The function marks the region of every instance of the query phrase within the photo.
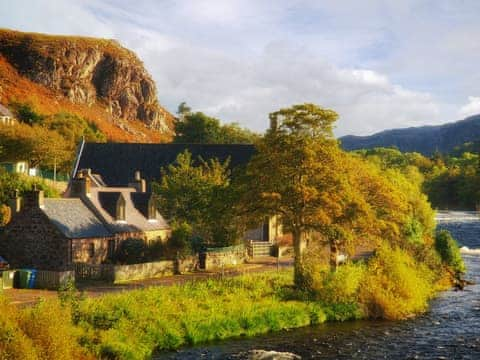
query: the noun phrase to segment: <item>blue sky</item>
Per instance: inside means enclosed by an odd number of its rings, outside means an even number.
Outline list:
[[[61,34],[74,34],[116,39],[139,55],[157,84],[159,101],[173,113],[180,102],[185,101],[195,110],[203,111],[226,122],[235,121],[254,130],[264,130],[268,125],[268,113],[295,103],[312,102],[335,110],[341,115],[336,130],[337,135],[354,134],[363,135],[390,128],[444,123],[480,112],[480,41],[480,0],[369,0],[359,1],[269,0],[202,0],[72,1],[50,0],[46,1],[0,0],[0,26],[19,30]]]

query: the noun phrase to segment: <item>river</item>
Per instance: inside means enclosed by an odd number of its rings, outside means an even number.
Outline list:
[[[248,359],[250,351],[257,349],[280,352],[288,352],[299,355],[303,359],[325,358],[330,359],[480,359],[480,285],[472,285],[464,291],[447,291],[440,294],[432,303],[428,313],[412,320],[391,322],[385,321],[358,321],[342,323],[331,323],[265,335],[247,339],[238,339],[192,348],[182,349],[174,353],[159,355],[163,359]],[[438,228],[448,228],[463,247],[462,254],[468,268],[467,279],[480,284],[480,217],[474,212],[442,212],[437,215]]]

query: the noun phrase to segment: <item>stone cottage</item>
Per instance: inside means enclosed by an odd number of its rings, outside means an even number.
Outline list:
[[[96,263],[100,262],[109,255],[107,245],[109,240],[114,239],[111,232],[80,199],[45,199],[42,191],[37,190],[24,193],[23,199],[17,198],[13,199],[12,214],[12,219],[0,237],[0,251],[2,256],[8,260],[12,268],[33,268],[41,270],[60,271],[69,270],[76,259],[85,257],[83,253],[87,254],[91,263]],[[100,245],[95,248],[88,245],[93,242]]]
[[[60,199],[45,199],[42,191],[26,192],[22,200],[17,196],[12,202],[12,219],[0,237],[0,255],[6,258],[13,267],[33,268],[41,270],[63,271],[72,268],[74,263],[100,264],[113,258],[121,242],[130,238],[141,239],[145,241],[164,241],[170,235],[170,227],[159,213],[153,197],[146,190],[145,181],[141,179],[139,173],[131,187],[106,187],[99,175],[92,174],[90,170],[82,170],[72,182],[68,197]]]

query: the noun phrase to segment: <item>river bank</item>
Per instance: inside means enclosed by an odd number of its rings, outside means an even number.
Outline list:
[[[480,256],[471,254],[471,252],[480,249],[480,221],[477,213],[465,212],[443,212],[437,219],[440,229],[447,229],[457,238],[461,246],[469,247],[462,254],[468,269],[466,278],[473,281],[475,285],[467,287],[465,291],[445,291],[430,303],[430,309],[426,314],[407,321],[354,321],[342,323],[326,323],[321,325],[261,336],[249,339],[233,340],[211,345],[185,349],[172,353],[158,355],[158,359],[174,359],[191,360],[200,358],[207,359],[249,359],[251,350],[258,349],[294,353],[305,359],[319,358],[336,359],[480,359],[480,332],[477,327],[480,322]]]

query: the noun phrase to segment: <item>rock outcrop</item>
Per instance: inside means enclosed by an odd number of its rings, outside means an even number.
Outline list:
[[[95,103],[103,105],[113,118],[128,120],[140,120],[150,128],[166,133],[171,132],[171,124],[173,116],[158,104],[155,84],[145,69],[142,63],[134,53],[124,48],[114,40],[107,40],[81,37],[59,36],[25,33],[7,30],[0,30],[0,52],[16,69],[23,76],[50,89],[76,103],[91,105]]]

